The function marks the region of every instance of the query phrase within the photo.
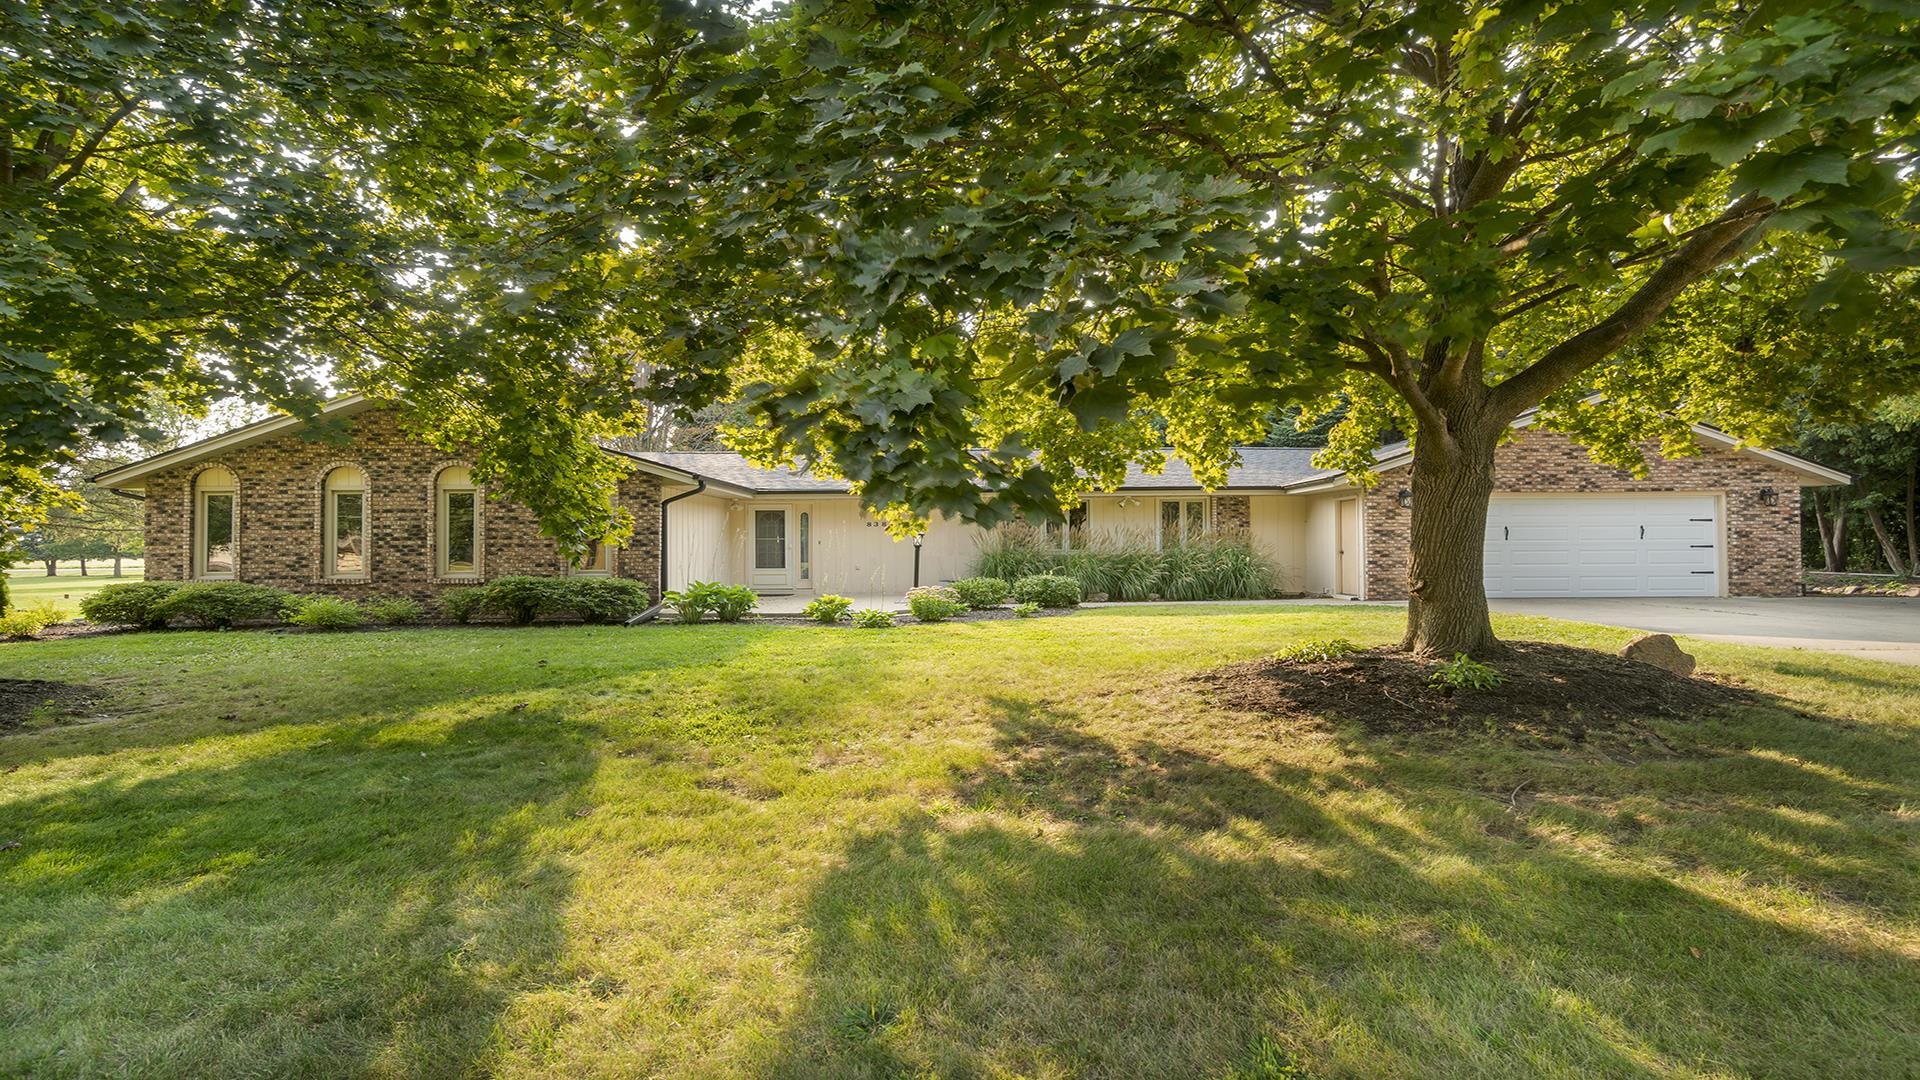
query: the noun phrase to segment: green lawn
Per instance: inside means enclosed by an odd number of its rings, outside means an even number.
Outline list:
[[[1345,1077],[1916,1076],[1920,1059],[1920,670],[1806,653],[1699,644],[1704,664],[1777,696],[1775,704],[1659,727],[1660,740],[1632,746],[1532,745],[1490,735],[1388,739],[1213,710],[1187,675],[1312,635],[1386,641],[1402,619],[1397,610],[1277,606],[1202,610],[1106,609],[1065,618],[853,631],[740,627],[477,629],[339,635],[175,633],[0,645],[0,676],[86,681],[106,692],[96,722],[0,737],[0,855],[0,1075],[74,1075]],[[1625,632],[1509,617],[1504,633],[1617,648]]]
[[[140,559],[123,561],[121,578],[112,577],[112,560],[101,561],[89,560],[87,577],[80,577],[77,563],[60,563],[57,576],[49,577],[44,573],[44,564],[37,562],[22,564],[7,571],[11,602],[22,606],[49,599],[64,612],[72,616],[78,616],[80,601],[93,592],[108,585],[143,580],[143,563]]]

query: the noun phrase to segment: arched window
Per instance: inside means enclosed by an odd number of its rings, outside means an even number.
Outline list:
[[[237,491],[237,483],[233,474],[225,468],[213,467],[199,473],[194,480],[194,505],[193,564],[195,577],[207,579],[232,579],[235,575],[237,544],[235,511]]]
[[[477,489],[466,467],[450,467],[441,471],[436,479],[436,573],[442,577],[477,577],[479,572],[480,541],[478,524],[479,506]]]
[[[366,476],[360,469],[348,466],[331,470],[325,478],[323,499],[324,517],[323,546],[324,572],[327,577],[365,577],[368,573],[369,545]]]

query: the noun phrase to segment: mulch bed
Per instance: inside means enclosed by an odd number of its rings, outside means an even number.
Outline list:
[[[1506,680],[1495,689],[1448,693],[1428,685],[1435,663],[1396,650],[1378,649],[1331,661],[1297,662],[1268,659],[1231,665],[1194,677],[1222,707],[1301,720],[1335,718],[1359,723],[1371,733],[1388,734],[1441,730],[1504,728],[1583,739],[1591,731],[1641,730],[1645,720],[1663,717],[1698,718],[1727,705],[1753,704],[1764,700],[1751,690],[1702,676],[1680,676],[1657,667],[1604,652],[1539,642],[1510,642],[1510,654],[1490,662]]]
[[[0,679],[0,735],[17,730],[44,707],[52,706],[57,715],[71,715],[93,702],[99,696],[87,686],[54,681],[23,679]]]

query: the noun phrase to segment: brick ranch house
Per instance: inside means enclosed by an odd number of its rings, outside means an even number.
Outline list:
[[[615,497],[637,525],[625,545],[599,547],[579,566],[565,559],[526,509],[476,487],[466,463],[409,438],[389,408],[354,395],[326,405],[321,418],[345,437],[317,437],[308,422],[281,415],[104,473],[96,482],[145,501],[146,576],[171,580],[236,580],[345,596],[406,595],[429,601],[442,590],[511,574],[621,576],[672,589],[697,579],[746,584],[767,595],[897,597],[910,586],[968,575],[983,531],[967,523],[937,518],[918,544],[892,539],[841,482],[800,470],[756,468],[732,452],[618,453],[631,466]],[[1573,441],[1524,421],[1496,458],[1496,487],[1485,535],[1488,591],[1493,596],[1765,596],[1797,593],[1800,574],[1800,488],[1845,483],[1846,475],[1784,453],[1747,447],[1708,427],[1694,428],[1701,454],[1672,460],[1652,455],[1644,480],[1596,463]],[[1342,474],[1312,466],[1312,449],[1247,447],[1224,487],[1204,491],[1177,459],[1158,476],[1134,468],[1118,491],[1085,497],[1060,541],[1068,545],[1103,532],[1126,533],[1162,545],[1216,530],[1244,530],[1279,565],[1284,592],[1377,599],[1404,599],[1410,517],[1409,452],[1404,445],[1380,450],[1376,484],[1363,491]]]

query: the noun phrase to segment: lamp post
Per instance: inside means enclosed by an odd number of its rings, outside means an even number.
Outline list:
[[[919,588],[920,581],[921,552],[924,534],[914,534],[912,541],[914,549],[913,570],[913,588]]]

